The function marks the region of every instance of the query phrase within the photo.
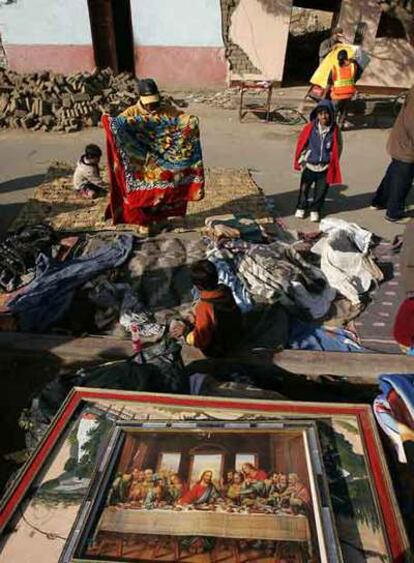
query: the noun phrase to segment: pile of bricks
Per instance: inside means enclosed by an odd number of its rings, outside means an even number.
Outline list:
[[[84,72],[66,76],[49,72],[20,74],[10,70],[0,69],[0,127],[50,131],[74,132],[86,127],[100,126],[102,113],[116,115],[137,101],[137,81],[130,73],[114,75],[111,69],[96,70],[91,73]]]

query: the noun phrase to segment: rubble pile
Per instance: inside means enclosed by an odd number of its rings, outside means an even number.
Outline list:
[[[102,114],[116,115],[137,101],[136,79],[129,73],[114,74],[111,69],[96,70],[91,73],[83,72],[67,76],[50,72],[20,74],[10,70],[0,69],[0,127],[50,131],[74,132],[86,127],[99,126]]]
[[[202,91],[188,94],[185,97],[187,102],[192,103],[198,103],[207,104],[215,107],[219,107],[225,109],[236,109],[238,106],[238,102],[240,94],[239,88],[227,88],[227,89],[217,92]]]

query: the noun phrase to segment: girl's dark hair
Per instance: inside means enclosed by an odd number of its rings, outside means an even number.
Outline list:
[[[202,260],[195,263],[191,266],[191,275],[193,283],[196,287],[202,290],[213,290],[217,288],[218,282],[218,274],[216,268],[214,264],[208,260]]]
[[[90,144],[85,147],[85,156],[88,158],[100,158],[102,155],[102,151],[99,146],[98,146],[94,144]]]

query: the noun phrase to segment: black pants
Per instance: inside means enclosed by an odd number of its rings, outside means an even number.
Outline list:
[[[337,113],[337,120],[338,124],[340,127],[343,125],[351,99],[345,99],[343,100],[339,100],[335,101],[335,109]]]
[[[323,207],[329,186],[326,181],[327,171],[319,172],[315,172],[305,168],[302,173],[298,200],[297,205],[297,209],[321,212]],[[313,186],[313,197],[309,202],[309,197],[312,186]]]
[[[372,201],[372,204],[378,207],[383,207],[387,209],[386,213],[389,218],[398,219],[404,216],[405,206],[405,201],[411,188],[414,177],[414,163],[408,163],[393,159],[392,160],[378,188]]]

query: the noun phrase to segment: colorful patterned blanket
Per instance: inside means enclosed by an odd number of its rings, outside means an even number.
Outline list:
[[[111,193],[109,214],[115,223],[137,223],[143,225],[158,221],[166,217],[185,215],[188,201],[198,201],[204,196],[204,172],[198,122],[197,117],[185,115],[178,116],[146,114],[128,118],[122,116],[115,118],[104,116],[103,123],[107,138],[108,165],[110,173]]]

